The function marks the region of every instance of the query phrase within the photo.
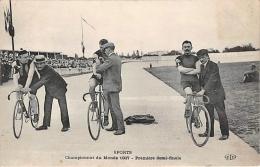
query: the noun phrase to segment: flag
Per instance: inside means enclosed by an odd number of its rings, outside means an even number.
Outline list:
[[[97,30],[93,27],[95,26],[93,26],[87,22],[84,18],[81,17],[82,20],[94,30]]]
[[[6,33],[8,31],[8,27],[6,26],[8,26],[7,19],[7,15],[5,11],[4,10],[4,15],[5,29]]]
[[[84,55],[85,49],[85,47],[83,41],[81,42],[82,48],[82,52]]]

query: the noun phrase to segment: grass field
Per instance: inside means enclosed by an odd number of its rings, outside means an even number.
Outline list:
[[[231,131],[241,138],[252,147],[260,154],[260,134],[259,130],[260,122],[260,102],[259,83],[240,83],[244,72],[249,70],[251,62],[241,62],[239,63],[227,63],[219,64],[220,73],[222,82],[226,93],[226,102],[225,100],[226,107],[226,111]],[[184,95],[183,90],[180,85],[180,75],[176,68],[172,66],[165,66],[161,67],[146,68],[146,70],[159,79],[174,89],[182,95]],[[259,70],[260,62],[254,62]]]

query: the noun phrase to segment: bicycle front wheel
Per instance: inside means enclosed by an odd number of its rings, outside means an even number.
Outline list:
[[[88,123],[88,128],[90,135],[93,140],[97,140],[99,136],[100,132],[101,125],[101,121],[100,110],[98,106],[95,106],[94,102],[92,102],[89,104],[88,111],[87,119]]]
[[[20,136],[22,131],[23,121],[23,110],[19,101],[17,101],[14,108],[13,117],[13,130],[15,138],[17,138],[17,140]]]
[[[35,101],[35,107],[33,107],[34,105],[30,104],[32,103],[31,99],[29,102],[28,112],[30,116],[31,124],[33,127],[33,128],[37,128],[38,127],[39,117],[40,115],[39,104],[37,96],[35,96]]]
[[[207,142],[209,138],[210,134],[210,119],[208,111],[205,106],[201,106],[194,107],[194,111],[193,109],[192,114],[190,124],[191,136],[193,141],[196,146],[200,147],[204,146]],[[200,137],[199,134],[203,134],[204,133],[207,132],[207,136],[205,137]]]

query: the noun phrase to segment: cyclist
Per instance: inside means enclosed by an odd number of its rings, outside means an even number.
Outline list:
[[[185,108],[185,112],[184,117],[186,118],[190,116],[191,112],[191,97],[189,96],[187,96],[187,94],[191,94],[194,92],[198,92],[200,91],[200,87],[198,75],[196,75],[200,73],[200,66],[201,64],[199,60],[196,56],[191,53],[192,48],[192,44],[191,41],[187,41],[187,40],[182,43],[182,45],[183,55],[179,56],[175,59],[177,68],[180,73],[181,77],[181,85],[186,95],[186,99],[185,101],[186,105]]]
[[[35,66],[32,60],[30,60],[30,57],[27,51],[25,50],[21,50],[18,54],[18,59],[12,63],[13,73],[13,81],[17,91],[19,91],[23,89],[24,88],[29,88],[32,84],[37,82],[39,79],[39,78],[36,71],[35,73]],[[29,96],[32,108],[32,112],[34,115],[34,122],[37,122],[39,118],[39,116],[36,110],[37,105],[36,98],[35,94],[29,94]],[[17,93],[17,99],[19,99],[22,95],[21,93]],[[23,109],[26,107],[22,106]],[[27,118],[30,116],[26,115]]]
[[[94,58],[93,65],[92,64],[93,70],[93,74],[89,80],[89,90],[91,99],[94,104],[93,106],[96,107],[97,105],[97,101],[95,101],[95,89],[97,85],[102,85],[103,80],[102,78],[102,74],[96,72],[96,66],[103,63],[107,57],[106,53],[105,55],[103,48],[102,50],[102,45],[103,45],[109,42],[105,39],[101,39],[99,42],[99,45],[100,49],[98,50],[93,54]],[[108,117],[108,104],[106,100],[104,100],[104,126],[106,126],[109,124]],[[95,109],[94,107],[93,110]]]

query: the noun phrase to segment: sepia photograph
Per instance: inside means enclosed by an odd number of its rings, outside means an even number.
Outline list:
[[[86,167],[128,167],[209,166],[260,166],[260,102],[259,81],[260,59],[260,0],[254,0],[99,0],[0,0],[0,150],[0,167],[18,166],[25,167],[35,166],[48,167]]]

